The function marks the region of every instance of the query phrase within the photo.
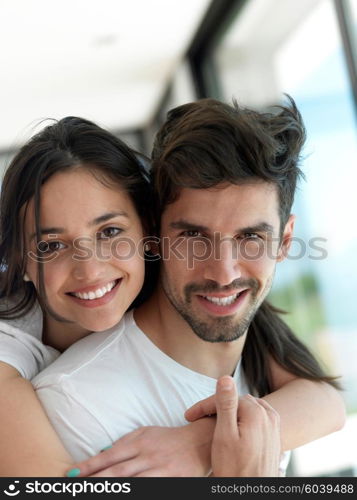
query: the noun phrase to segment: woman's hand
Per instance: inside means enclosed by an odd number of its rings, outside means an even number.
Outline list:
[[[186,410],[185,415],[186,420],[192,422],[197,420],[205,416],[210,416],[216,413],[216,394],[213,395],[199,401],[192,406]]]
[[[124,436],[113,443],[112,447],[103,451],[99,454],[73,466],[74,473],[69,474],[84,477],[171,477],[206,476],[211,471],[210,456],[212,436],[215,423],[214,419],[201,419],[200,421],[180,427],[142,427]]]
[[[212,444],[212,464],[213,476],[234,477],[275,477],[279,475],[280,448],[280,431],[279,427],[280,421],[278,413],[265,401],[248,395],[240,399],[238,407],[238,396],[236,386],[233,379],[227,375],[220,378],[217,384],[216,395],[217,421]]]

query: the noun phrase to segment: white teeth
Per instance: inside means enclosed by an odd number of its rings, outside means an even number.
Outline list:
[[[116,283],[116,281],[112,281],[105,286],[94,291],[80,293],[80,292],[72,294],[75,296],[81,299],[88,300],[93,300],[97,298],[101,298],[102,297],[112,290]]]
[[[235,301],[239,294],[239,293],[226,297],[220,298],[218,297],[214,297],[210,296],[211,297],[205,296],[204,298],[209,301],[215,304],[223,306],[230,305]]]

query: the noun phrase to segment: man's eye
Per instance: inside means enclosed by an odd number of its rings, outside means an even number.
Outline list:
[[[64,244],[58,241],[40,241],[37,246],[38,249],[40,253],[44,253],[48,254],[53,253],[62,249],[66,247],[65,246]]]
[[[122,229],[115,227],[108,227],[97,233],[99,239],[104,238],[102,239],[113,238],[119,235],[122,231]]]
[[[254,233],[244,233],[243,238],[243,239],[248,240],[256,240],[260,239],[260,236],[258,234]]]
[[[202,236],[202,233],[197,230],[188,230],[181,233],[186,237],[197,237]]]

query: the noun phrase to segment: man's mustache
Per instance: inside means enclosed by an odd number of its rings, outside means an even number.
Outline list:
[[[213,281],[202,283],[190,283],[185,286],[185,294],[188,298],[192,293],[198,293],[202,294],[215,292],[218,293],[226,293],[230,291],[234,291],[249,288],[255,291],[259,288],[258,280],[251,278],[247,279],[237,279],[228,285],[222,287],[217,283]]]

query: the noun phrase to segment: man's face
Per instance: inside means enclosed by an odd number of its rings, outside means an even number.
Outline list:
[[[254,315],[271,288],[277,260],[282,260],[290,244],[294,220],[291,215],[280,239],[280,222],[278,208],[278,194],[275,186],[265,182],[258,181],[243,185],[224,184],[208,189],[182,189],[177,200],[166,207],[161,219],[161,254],[162,258],[161,283],[164,293],[177,312],[186,320],[197,336],[204,340],[212,342],[232,341],[242,336],[246,331]]]

